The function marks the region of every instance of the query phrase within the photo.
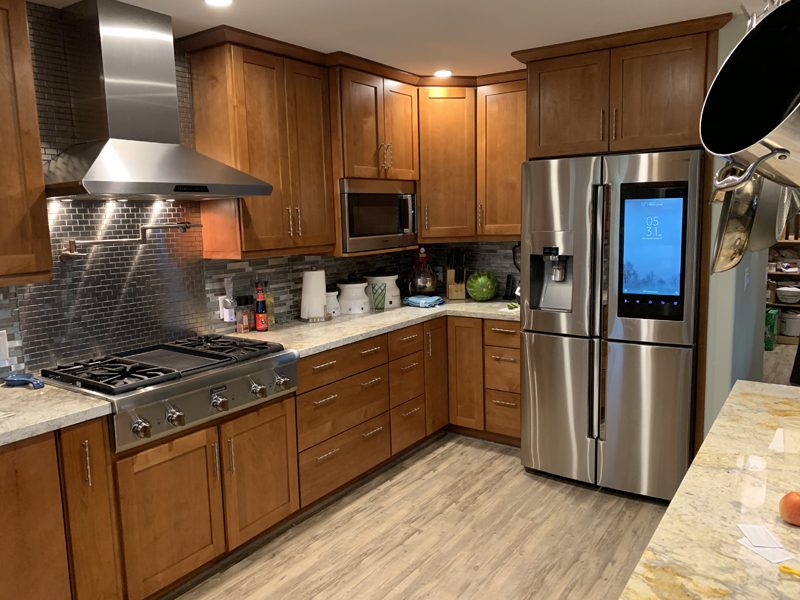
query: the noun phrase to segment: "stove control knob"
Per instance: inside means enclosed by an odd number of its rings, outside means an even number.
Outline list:
[[[216,411],[221,412],[228,410],[229,402],[228,398],[220,394],[213,394],[211,400],[211,407],[215,409]]]
[[[166,416],[166,421],[174,427],[185,426],[185,416],[183,412],[171,406],[167,411]]]
[[[251,386],[250,391],[253,396],[260,398],[265,398],[268,394],[268,390],[267,386],[261,385],[252,380],[251,381]]]
[[[151,424],[146,420],[142,418],[136,418],[131,427],[132,431],[137,437],[142,438],[151,438]]]
[[[276,372],[275,377],[275,384],[278,389],[285,389],[290,382],[290,378],[283,376]]]

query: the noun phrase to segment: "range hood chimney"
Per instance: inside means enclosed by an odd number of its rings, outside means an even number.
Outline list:
[[[154,200],[158,199],[207,200],[272,194],[272,185],[180,145],[177,91],[171,17],[113,0],[84,0],[63,9],[74,126],[79,143],[69,148],[45,167],[46,194],[47,198]]]

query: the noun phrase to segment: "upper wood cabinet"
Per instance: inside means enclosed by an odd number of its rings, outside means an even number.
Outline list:
[[[527,154],[529,158],[677,147],[699,145],[699,121],[711,62],[716,60],[714,43],[709,44],[709,33],[702,32],[528,63],[528,121]]]
[[[506,235],[520,236],[521,208],[521,166],[526,158],[525,148],[526,140],[526,81],[514,81],[510,82],[477,87],[477,232],[479,236]]]
[[[454,238],[476,236],[475,172],[476,168],[475,143],[475,123],[476,97],[474,88],[452,87],[425,87],[419,89],[420,157],[420,178],[418,198],[419,230],[420,241],[429,241],[441,238]]]
[[[331,172],[328,76],[324,68],[262,52],[227,44],[199,51],[191,54],[193,82],[196,150],[271,183],[274,189],[270,196],[208,202],[201,204],[205,258],[238,258],[275,253],[287,254],[331,248],[335,240],[333,180]]]
[[[351,69],[342,69],[340,82],[344,177],[382,178],[412,180],[418,179],[419,168],[418,117],[417,89],[413,86]]]
[[[2,184],[0,191],[0,286],[50,280],[52,263],[39,134],[31,55],[26,16],[26,3],[22,0],[0,0],[0,116],[0,138],[3,142],[3,154],[0,163],[0,180]]]

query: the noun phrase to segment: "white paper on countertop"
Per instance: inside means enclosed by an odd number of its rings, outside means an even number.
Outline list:
[[[737,541],[747,548],[774,564],[780,563],[791,559],[794,557],[781,547],[758,547],[754,546],[745,538],[741,538]]]
[[[750,544],[756,547],[763,548],[782,548],[782,545],[766,527],[762,525],[746,524],[739,524],[738,526]]]
[[[784,452],[784,439],[783,428],[777,428],[775,432],[774,436],[769,446],[769,450],[777,452]]]

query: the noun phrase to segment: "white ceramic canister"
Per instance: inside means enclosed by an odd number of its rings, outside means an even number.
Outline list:
[[[402,304],[400,290],[397,284],[398,275],[389,275],[387,276],[367,276],[366,281],[370,284],[374,282],[380,283],[381,282],[386,283],[386,287],[385,310],[399,308]],[[373,301],[371,291],[371,285],[367,285],[366,292],[369,300],[370,308],[374,309]]]
[[[325,308],[326,302],[326,290],[325,274],[324,270],[303,271],[302,284],[301,307],[301,320],[312,322],[317,322],[326,320],[326,312]]]
[[[346,280],[338,283],[339,290],[339,302],[342,315],[367,313],[370,309],[370,303],[365,291],[368,286],[366,280]]]
[[[326,311],[333,317],[338,317],[341,313],[341,308],[337,297],[339,293],[338,291],[330,291],[326,293]]]

